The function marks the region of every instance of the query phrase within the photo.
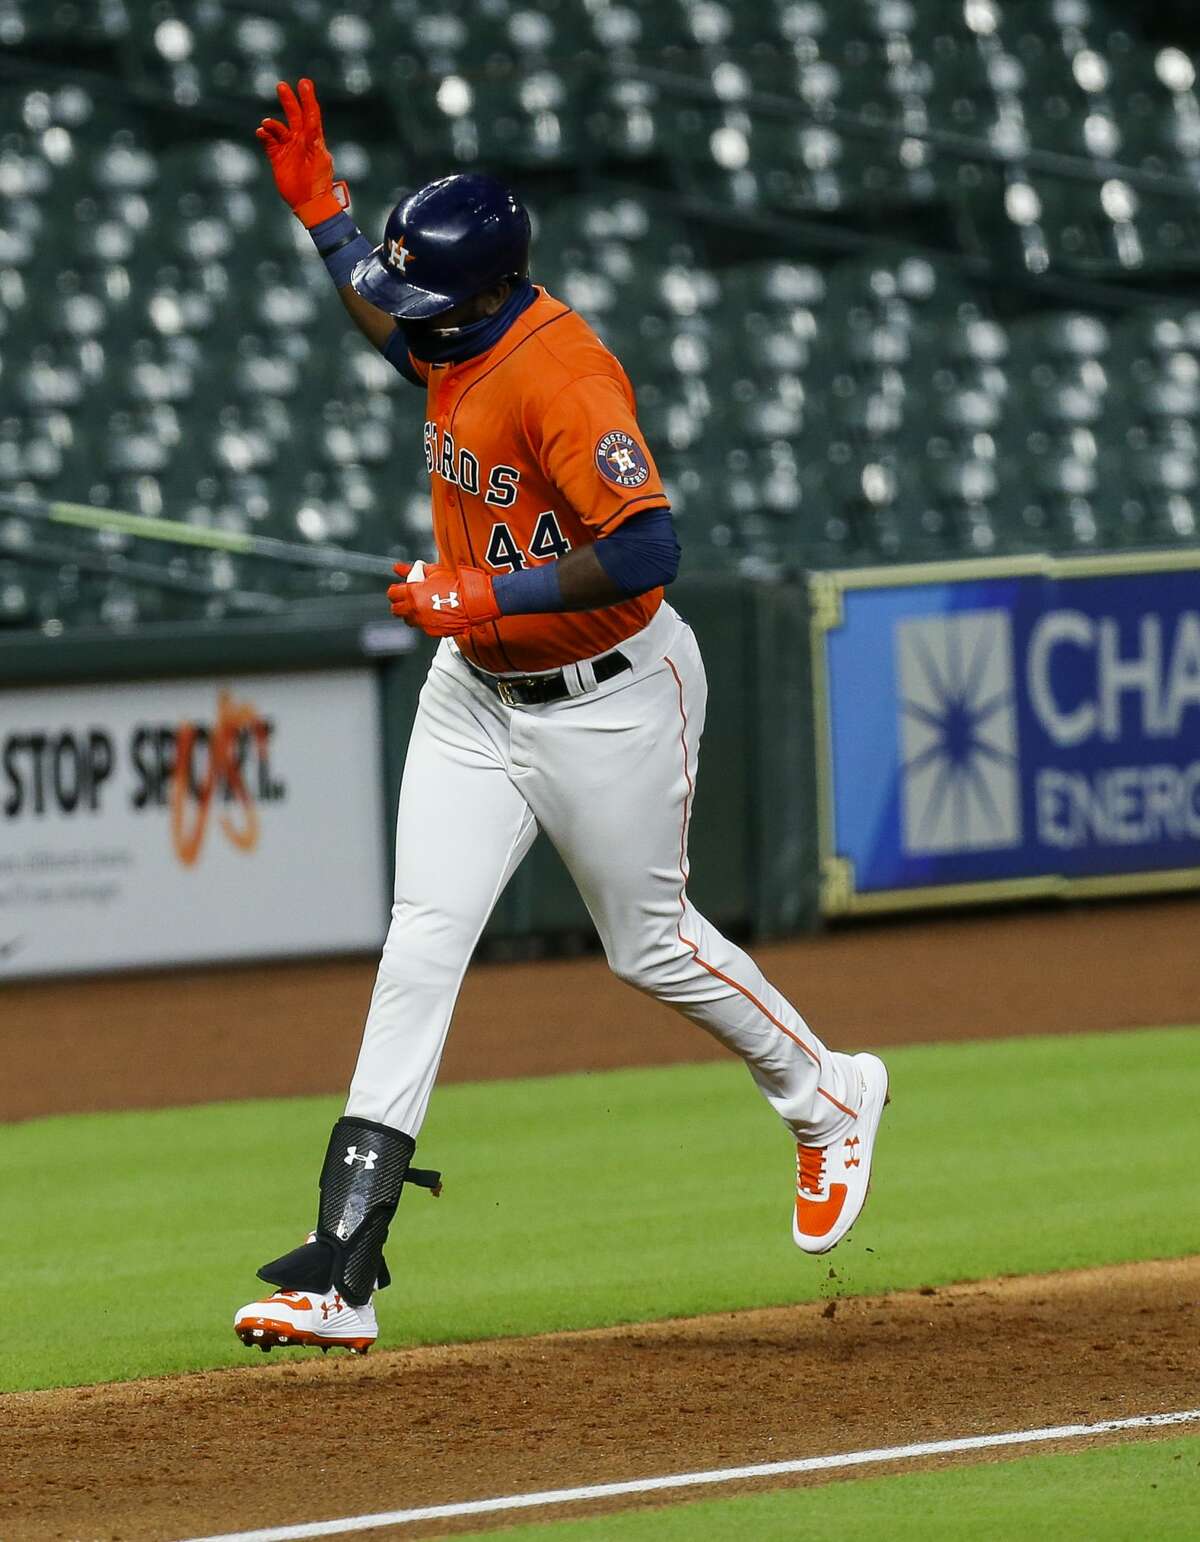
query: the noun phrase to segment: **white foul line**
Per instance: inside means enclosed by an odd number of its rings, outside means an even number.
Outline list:
[[[193,1538],[187,1542],[293,1542],[403,1524],[590,1501],[674,1489],[836,1469],[984,1449],[1105,1434],[1119,1431],[1163,1427],[1200,1421],[1200,1409],[1130,1417],[1097,1422],[943,1440],[761,1464],[498,1497]]]

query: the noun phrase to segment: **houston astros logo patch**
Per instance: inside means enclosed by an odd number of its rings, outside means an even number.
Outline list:
[[[627,488],[638,488],[648,480],[650,472],[646,455],[637,440],[623,430],[611,430],[598,441],[595,453],[596,464],[604,477],[615,484]]]

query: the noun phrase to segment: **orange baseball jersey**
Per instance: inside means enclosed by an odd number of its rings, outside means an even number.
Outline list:
[[[455,365],[429,365],[414,358],[410,363],[428,385],[424,445],[432,482],[433,529],[440,563],[477,566],[494,576],[560,558],[569,551],[612,532],[633,515],[669,504],[638,426],[632,387],[619,362],[577,313],[539,287],[537,296],[489,352]],[[594,611],[508,616],[456,639],[463,653],[483,668],[496,673],[546,670],[608,651],[646,625],[662,602],[662,588]]]

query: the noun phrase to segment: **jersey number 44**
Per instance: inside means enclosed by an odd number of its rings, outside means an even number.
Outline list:
[[[535,561],[558,560],[571,549],[571,543],[564,535],[555,512],[548,509],[538,514],[525,546],[510,522],[498,521],[493,525],[485,553],[487,562],[497,571],[512,571],[526,567],[531,559]],[[439,430],[435,422],[427,421],[424,427],[425,458],[429,472],[477,497],[481,490],[481,472],[478,458],[464,446],[456,447],[452,434]],[[510,508],[516,503],[520,478],[519,468],[501,464],[490,468],[483,502],[491,507]]]
[[[486,560],[494,568],[504,571],[512,571],[526,567],[530,558],[537,560],[558,560],[571,549],[570,543],[563,534],[554,511],[546,510],[538,515],[526,549],[522,549],[509,525],[502,521],[494,524],[486,551]]]

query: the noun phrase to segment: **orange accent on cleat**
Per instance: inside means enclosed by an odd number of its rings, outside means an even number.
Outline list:
[[[321,1348],[342,1347],[356,1353],[365,1354],[373,1342],[370,1338],[325,1337],[303,1330],[297,1330],[294,1325],[260,1317],[244,1319],[235,1329],[237,1336],[248,1346],[258,1345],[265,1351],[276,1345],[290,1345]]]
[[[830,1232],[840,1216],[848,1192],[846,1184],[831,1184],[827,1198],[820,1202],[809,1200],[798,1194],[796,1200],[796,1222],[799,1232],[805,1236],[815,1238],[823,1236]]]
[[[816,1238],[824,1236],[834,1227],[841,1213],[848,1191],[845,1183],[831,1183],[825,1198],[820,1198],[824,1185],[827,1148],[797,1144],[797,1190],[795,1206],[796,1226],[801,1235]]]
[[[825,1153],[825,1148],[797,1144],[797,1189],[818,1196],[823,1185]]]
[[[793,1241],[808,1254],[826,1253],[848,1234],[861,1212],[871,1186],[874,1145],[883,1109],[890,1099],[886,1068],[876,1056],[863,1054],[853,1057],[859,1076],[861,1096],[852,1132],[824,1146],[797,1143]]]

